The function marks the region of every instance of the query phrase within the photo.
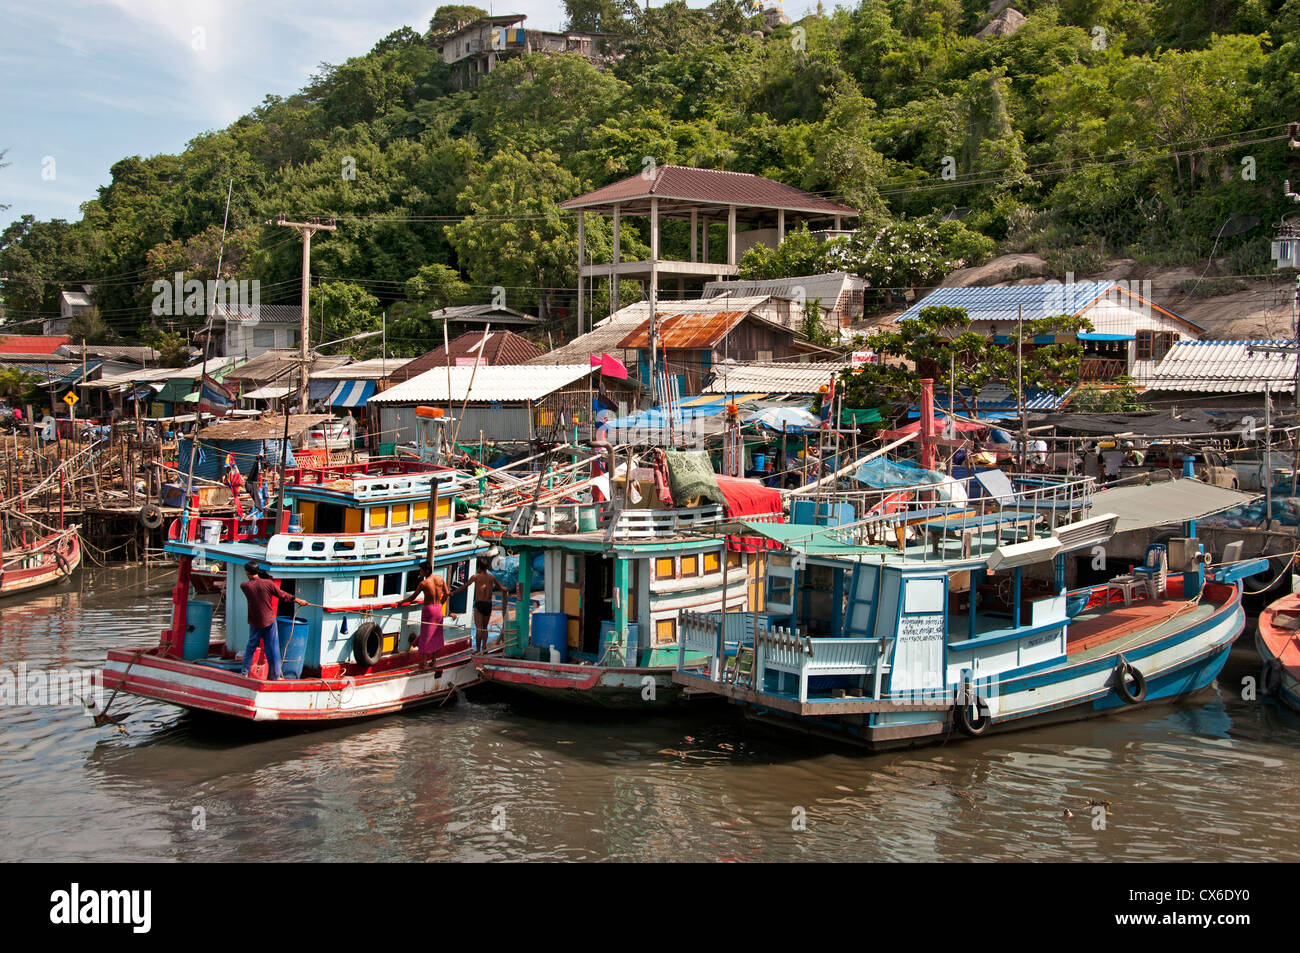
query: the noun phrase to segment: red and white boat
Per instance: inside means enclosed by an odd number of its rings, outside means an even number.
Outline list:
[[[171,623],[155,646],[110,651],[104,671],[105,688],[201,711],[255,721],[331,722],[384,714],[440,702],[479,680],[472,657],[472,631],[467,614],[452,614],[444,625],[444,647],[428,659],[415,650],[421,606],[401,602],[415,587],[432,531],[434,570],[454,587],[470,573],[469,564],[489,546],[477,536],[477,521],[452,519],[452,497],[462,489],[453,471],[354,477],[343,487],[296,488],[296,517],[303,525],[301,532],[278,532],[265,539],[239,533],[192,533],[193,521],[173,533],[166,549],[180,558]],[[245,565],[253,559],[307,606],[277,620],[284,678],[268,680],[265,661],[256,655],[249,676],[241,675],[242,657],[249,640],[246,599],[241,589]],[[214,603],[191,595],[192,567],[196,561],[225,568],[224,633],[213,630]],[[428,519],[431,498],[437,498],[433,527]],[[337,522],[339,532],[321,531]]]
[[[1260,678],[1260,687],[1263,693],[1276,698],[1293,710],[1300,711],[1300,594],[1292,593],[1273,602],[1260,614],[1256,637],[1256,646],[1263,662]]]
[[[25,546],[4,550],[0,565],[0,597],[21,593],[60,582],[68,577],[80,564],[82,553],[77,529],[73,527],[41,538]]]

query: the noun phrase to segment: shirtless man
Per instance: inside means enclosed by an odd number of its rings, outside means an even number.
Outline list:
[[[457,589],[457,594],[473,585],[474,589],[473,600],[474,618],[476,629],[476,651],[481,652],[486,648],[489,621],[492,609],[492,601],[495,591],[508,592],[488,569],[485,562],[479,562],[477,572],[462,586]]]
[[[434,574],[430,563],[426,561],[419,566],[420,581],[414,591],[402,603],[413,604],[419,596],[423,596],[420,631],[417,641],[417,648],[421,655],[421,663],[423,667],[432,663],[437,653],[444,645],[442,604],[451,596],[449,586],[442,576]]]

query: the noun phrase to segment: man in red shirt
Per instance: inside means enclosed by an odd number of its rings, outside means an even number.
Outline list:
[[[301,606],[307,605],[306,601],[283,591],[273,579],[259,577],[259,565],[255,562],[248,562],[245,567],[248,579],[240,585],[248,604],[249,640],[244,652],[241,674],[248,677],[254,653],[259,643],[264,644],[269,666],[269,680],[281,680],[281,661],[276,628],[276,615],[279,599],[290,600]]]

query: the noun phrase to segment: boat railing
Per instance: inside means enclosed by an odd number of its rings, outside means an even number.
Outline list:
[[[800,703],[808,702],[809,678],[821,676],[876,676],[872,697],[879,699],[881,678],[888,668],[886,640],[876,637],[845,637],[811,638],[799,635],[797,630],[775,627],[769,631],[757,633],[755,637],[755,689],[764,691],[768,671],[791,675],[797,680],[796,694]]]
[[[962,558],[985,556],[1007,541],[1004,537],[1009,528],[1015,537],[1033,538],[1037,533],[1085,518],[1091,505],[1093,482],[1091,477],[1054,479],[1032,474],[1009,474],[1009,493],[991,490],[974,475],[953,482],[864,492],[854,502],[860,518],[830,528],[809,526],[808,537],[822,533],[849,545],[891,545],[906,553],[907,542],[930,542],[917,555],[924,561],[948,557],[942,542],[952,539],[960,540]],[[954,492],[954,483],[963,485],[963,492]],[[789,541],[797,549],[798,537]]]
[[[622,539],[651,539],[693,534],[724,522],[724,509],[717,504],[675,509],[619,509],[610,500],[601,502],[544,504],[532,508],[532,521],[527,533],[534,535],[566,535],[584,532],[607,531],[617,512],[613,536]],[[512,520],[510,533],[523,533],[522,521]]]
[[[342,562],[402,557],[427,552],[428,530],[424,528],[380,533],[350,534],[279,534],[268,540],[266,558],[273,562]],[[472,550],[480,546],[477,520],[471,519],[437,525],[434,537],[434,553],[439,554]]]

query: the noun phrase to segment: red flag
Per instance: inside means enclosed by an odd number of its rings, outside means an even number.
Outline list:
[[[630,377],[627,367],[619,360],[607,354],[602,354],[600,365],[602,376],[607,376],[618,379],[626,380]]]

